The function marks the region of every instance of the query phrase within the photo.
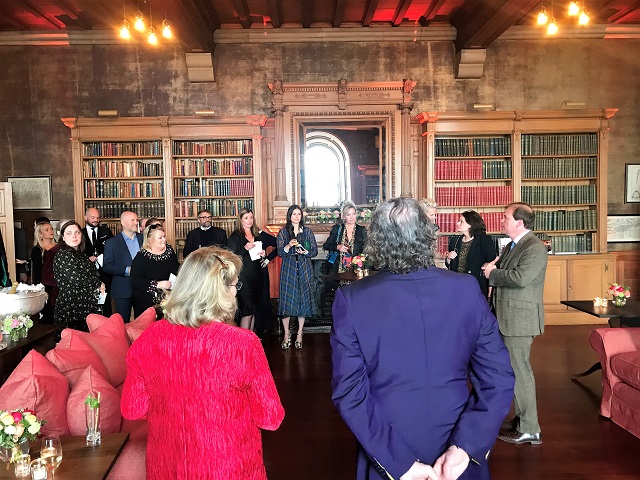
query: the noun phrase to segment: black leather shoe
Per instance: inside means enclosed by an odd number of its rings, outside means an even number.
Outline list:
[[[538,445],[542,443],[541,436],[540,432],[534,434],[530,433],[522,433],[516,430],[499,435],[497,438],[508,443],[516,444],[520,444],[529,443],[533,445]]]
[[[517,416],[512,419],[503,421],[501,425],[500,430],[509,431],[513,431],[517,429],[519,420]]]

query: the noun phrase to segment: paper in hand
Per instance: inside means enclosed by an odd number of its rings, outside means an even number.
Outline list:
[[[249,250],[249,252],[251,260],[257,260],[261,258],[260,254],[263,250],[262,243],[261,241],[258,241],[254,242],[254,247]]]
[[[177,278],[173,273],[171,273],[169,279],[170,284],[171,282],[171,288],[173,288],[175,284],[175,282]]]
[[[98,304],[101,305],[105,304],[107,294],[105,293],[107,292],[100,292],[98,300]]]
[[[103,262],[104,256],[105,255],[101,254],[96,257],[96,259],[95,264],[97,269],[101,268],[103,266]]]

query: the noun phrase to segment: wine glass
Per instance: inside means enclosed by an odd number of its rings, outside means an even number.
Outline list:
[[[43,438],[41,450],[40,452],[41,458],[45,464],[47,469],[51,474],[51,479],[54,480],[54,473],[60,464],[63,456],[60,438],[56,435],[48,435]]]

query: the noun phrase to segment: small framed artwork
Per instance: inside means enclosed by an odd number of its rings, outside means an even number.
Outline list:
[[[7,177],[7,181],[12,184],[14,209],[21,210],[51,210],[52,204],[51,176],[31,176],[29,177]]]
[[[640,164],[636,164],[626,163],[625,182],[625,203],[640,203]]]
[[[640,215],[611,215],[607,217],[607,242],[613,243],[620,242],[640,242]]]

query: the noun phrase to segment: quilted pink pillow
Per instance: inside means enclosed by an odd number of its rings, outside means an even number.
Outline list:
[[[101,327],[101,326],[106,324],[113,320],[114,321],[120,320],[120,321],[124,326],[124,322],[121,315],[116,313],[108,317],[98,314],[88,314],[86,321],[90,332],[93,332]]]
[[[146,310],[138,317],[134,320],[127,324],[125,324],[125,330],[130,342],[133,343],[144,331],[148,327],[156,320],[156,311],[152,306]]]
[[[86,435],[85,408],[84,402],[90,392],[100,392],[100,424],[102,433],[116,433],[120,431],[121,423],[122,419],[120,411],[120,396],[114,387],[110,384],[106,378],[102,375],[92,366],[87,366],[79,377],[68,398],[66,405],[70,435]]]
[[[124,323],[120,315],[116,314],[102,322],[101,319],[107,318],[96,315],[89,315],[86,320],[92,333],[81,332],[69,329],[63,330],[62,335],[63,340],[67,335],[78,335],[82,337],[96,353],[103,363],[107,370],[108,376],[106,377],[113,386],[117,386],[123,383],[126,376],[126,355],[129,347],[129,343],[125,332]],[[96,325],[91,317],[101,317],[99,326]]]
[[[55,348],[46,353],[46,357],[67,379],[71,388],[73,388],[78,378],[87,366],[91,366],[104,377],[108,377],[108,373],[104,364],[98,355],[80,335],[75,335],[69,334],[62,339]]]
[[[10,410],[20,408],[27,408],[33,410],[38,418],[46,419],[46,423],[42,428],[42,432],[46,434],[68,435],[69,431],[67,421],[66,405],[69,392],[68,380],[43,356],[35,350],[31,350],[18,365],[0,389],[0,410]]]

